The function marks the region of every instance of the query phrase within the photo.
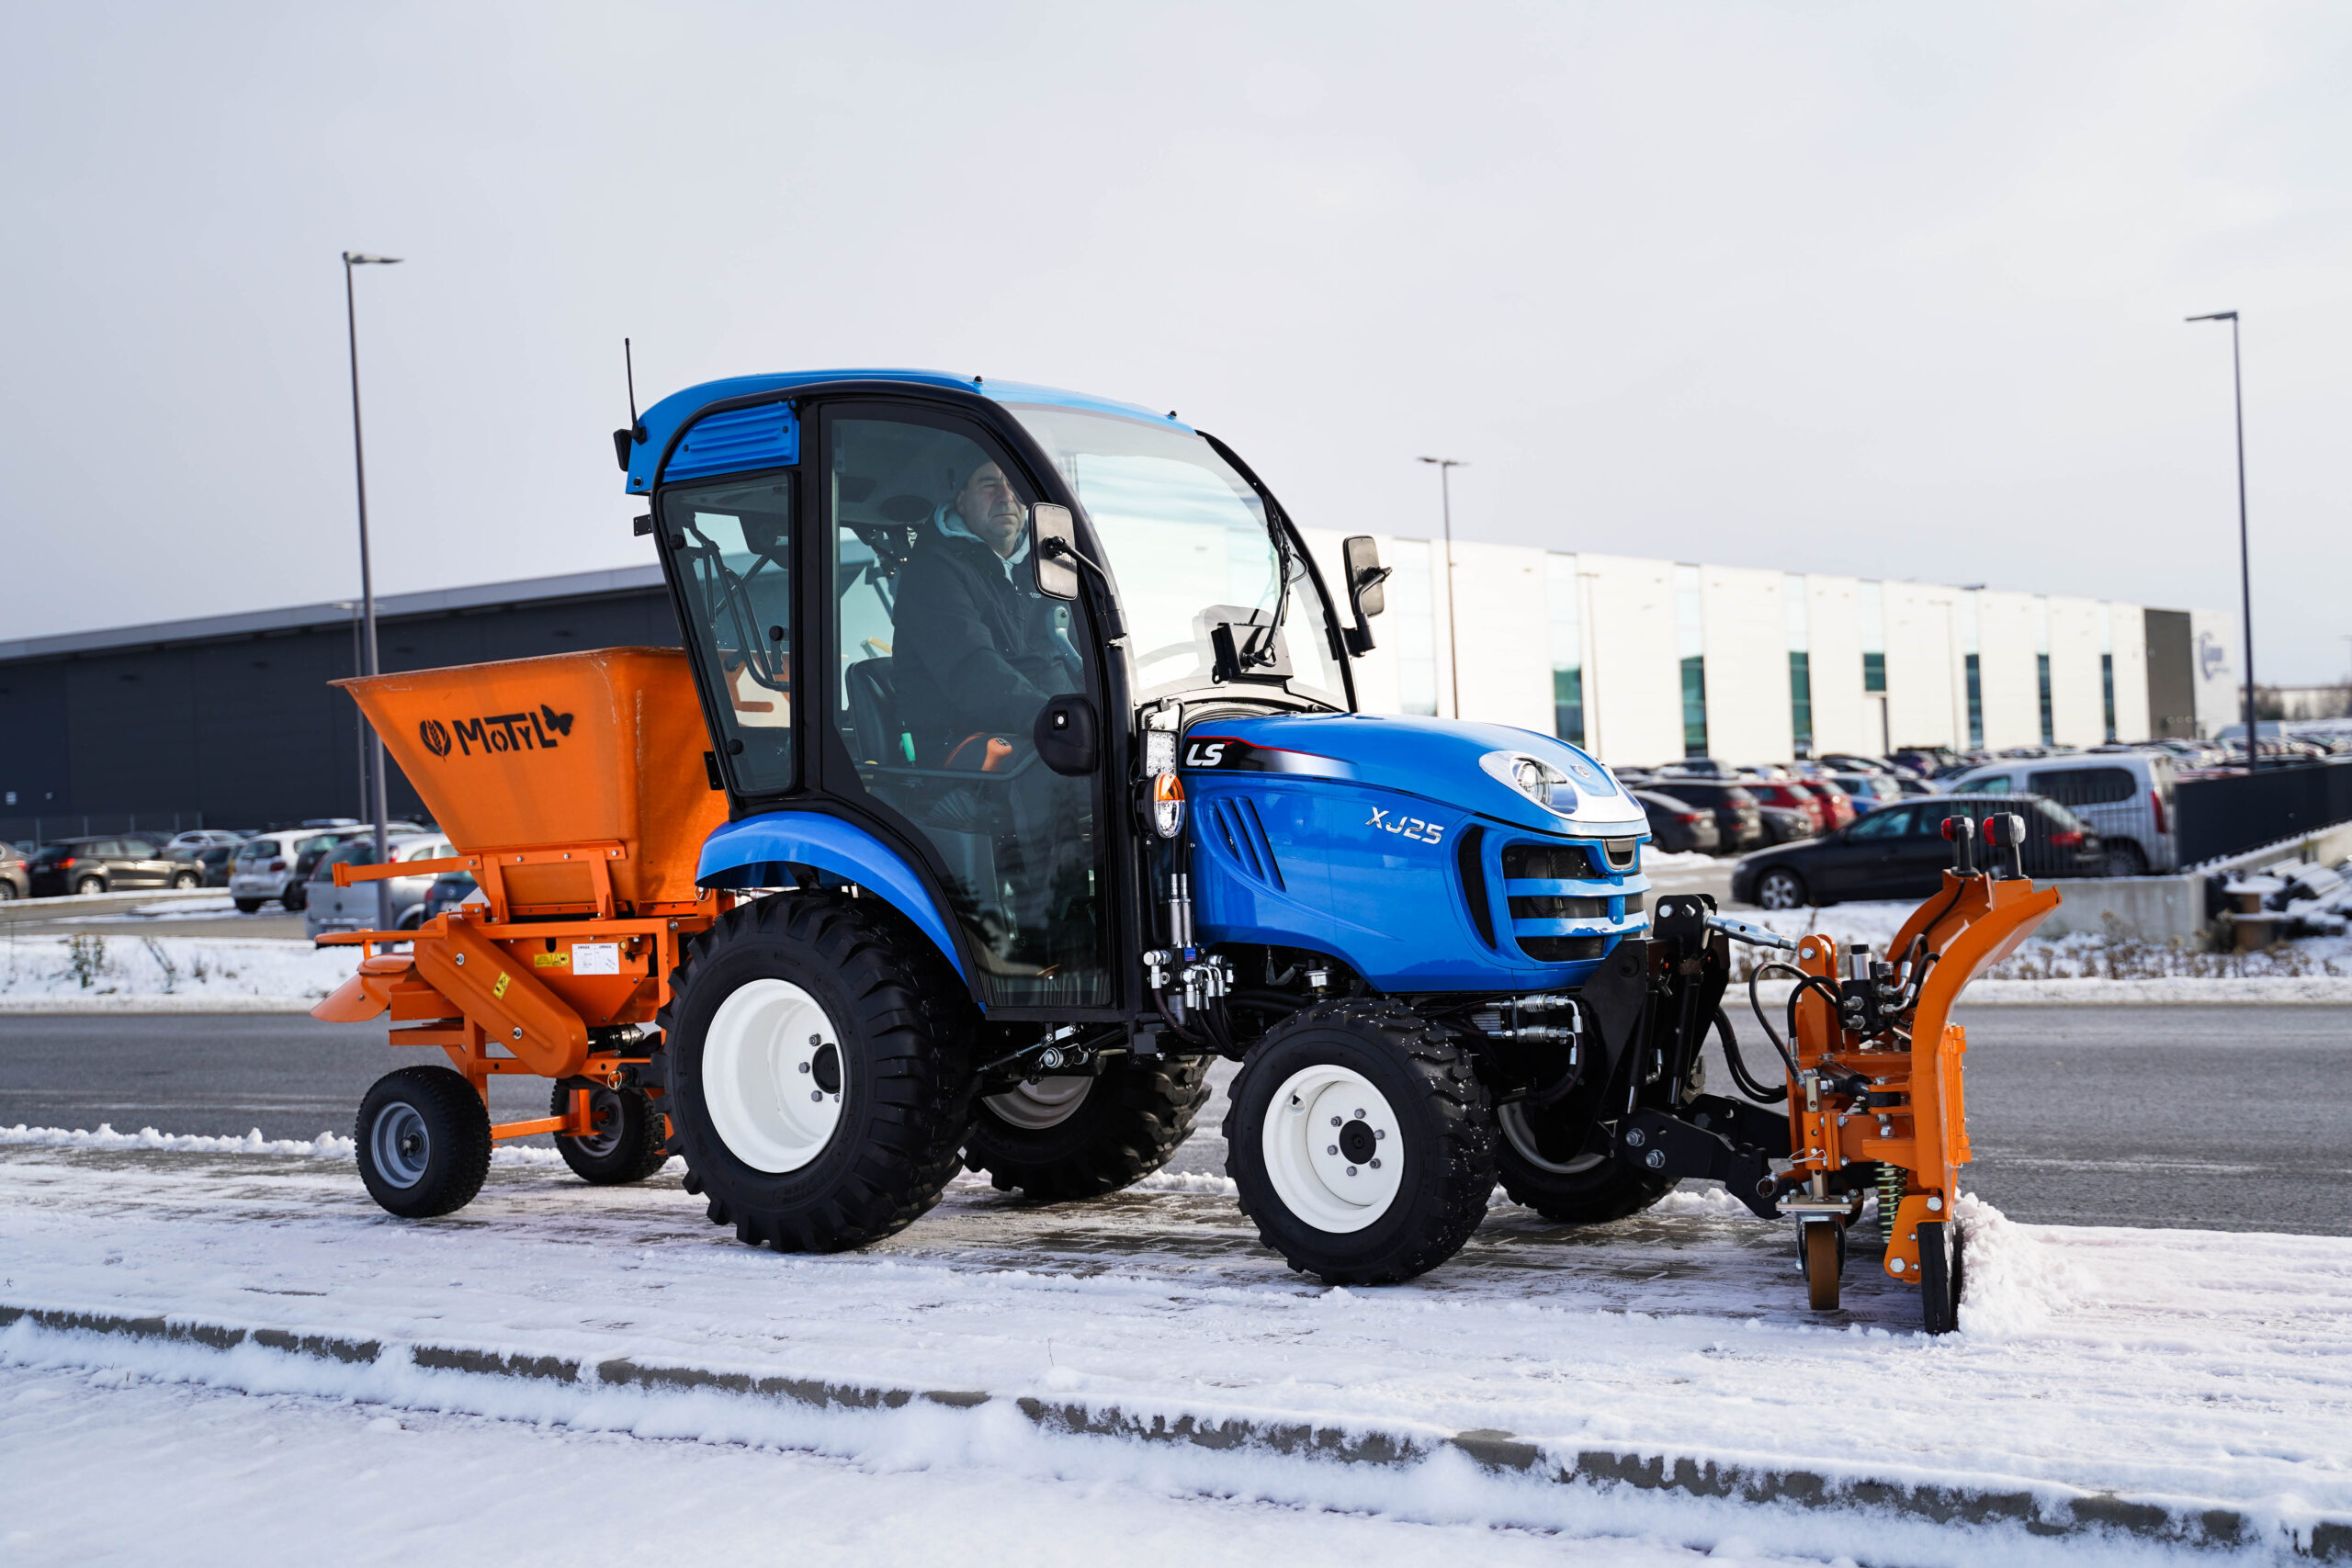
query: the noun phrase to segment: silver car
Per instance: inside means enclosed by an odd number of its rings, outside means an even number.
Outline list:
[[[2085,819],[2106,846],[2108,875],[2125,876],[2176,870],[2178,864],[2175,758],[2168,750],[2151,750],[2090,753],[1997,761],[1973,769],[1944,782],[1952,794],[2032,794],[2054,800]]]
[[[376,864],[372,833],[352,838],[321,858],[312,873],[304,907],[306,931],[314,940],[324,932],[377,929],[379,886],[390,886],[393,929],[411,930],[423,922],[425,902],[438,873],[436,869],[390,878],[385,883],[367,881],[338,888],[332,878],[337,864],[366,866]],[[389,863],[434,861],[456,854],[448,839],[434,832],[390,837],[387,849]]]

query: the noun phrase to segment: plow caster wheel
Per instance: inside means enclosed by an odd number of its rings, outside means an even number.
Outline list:
[[[1322,1004],[1298,1013],[1272,1030],[1250,1055],[1231,1087],[1227,1170],[1263,1243],[1296,1269],[1335,1285],[1396,1282],[1416,1277],[1451,1258],[1480,1224],[1496,1180],[1495,1132],[1488,1097],[1465,1050],[1399,1003],[1375,1000]]]
[[[1809,1305],[1815,1311],[1834,1311],[1839,1306],[1841,1276],[1846,1256],[1846,1227],[1831,1218],[1804,1220],[1800,1226],[1800,1262],[1808,1285]]]
[[[490,1121],[483,1101],[461,1074],[443,1066],[410,1066],[380,1077],[363,1099],[354,1129],[357,1165],[369,1195],[387,1212],[403,1218],[429,1218],[450,1213],[473,1201],[486,1179],[492,1149]]]
[[[663,1119],[651,1096],[640,1089],[599,1088],[591,1091],[591,1113],[596,1131],[587,1136],[557,1136],[557,1147],[567,1166],[585,1181],[600,1185],[634,1183],[656,1173],[668,1159]],[[558,1084],[551,1092],[550,1115],[569,1114],[572,1091]]]
[[[1963,1258],[1962,1234],[1957,1222],[1932,1221],[1920,1224],[1917,1231],[1919,1248],[1919,1280],[1922,1292],[1923,1325],[1928,1335],[1939,1336],[1955,1331],[1963,1286]]]
[[[1113,1058],[1098,1077],[1047,1077],[978,1100],[963,1153],[967,1168],[989,1174],[994,1186],[1043,1202],[1086,1199],[1122,1190],[1163,1167],[1190,1134],[1208,1091],[1209,1058],[1164,1056],[1157,1059]]]

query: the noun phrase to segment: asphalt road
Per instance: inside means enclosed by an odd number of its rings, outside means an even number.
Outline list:
[[[2046,1223],[2352,1235],[2352,1006],[1983,1007],[1962,1010],[1970,1041],[1967,1080],[1974,1155],[1968,1185],[2017,1219]],[[0,1016],[0,1125],[153,1127],[168,1132],[308,1138],[326,1128],[347,1134],[360,1096],[381,1073],[428,1056],[386,1045],[379,1025],[329,1025],[298,1015]],[[1218,1091],[1174,1168],[1221,1171],[1223,1088],[1232,1069],[1219,1068]],[[494,1082],[493,1112],[503,1118],[543,1114],[548,1089],[535,1079]],[[1738,1032],[1752,1062],[1770,1055],[1749,1019]],[[1733,1093],[1720,1061],[1711,1064],[1710,1085]]]

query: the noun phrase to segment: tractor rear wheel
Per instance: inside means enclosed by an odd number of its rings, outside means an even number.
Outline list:
[[[1265,1243],[1294,1268],[1334,1284],[1388,1283],[1414,1278],[1448,1260],[1477,1228],[1495,1183],[1494,1124],[1488,1097],[1467,1051],[1398,1002],[1377,999],[1326,1003],[1298,1012],[1269,1032],[1250,1054],[1231,1088],[1231,1109],[1224,1129],[1239,1203]]]
[[[566,1165],[584,1180],[599,1185],[628,1184],[642,1180],[660,1170],[669,1158],[662,1114],[652,1096],[641,1089],[600,1088],[591,1090],[590,1110],[596,1131],[583,1137],[558,1135],[556,1145]],[[567,1115],[571,1110],[572,1090],[559,1083],[551,1089],[550,1115]]]
[[[668,1148],[685,1158],[687,1188],[707,1197],[709,1219],[734,1228],[740,1240],[788,1251],[832,1251],[860,1246],[895,1233],[932,1208],[955,1172],[970,1114],[972,1013],[961,982],[928,942],[886,907],[837,892],[775,893],[731,910],[693,942],[671,979],[671,1000],[659,1015],[669,1068],[662,1107],[674,1130]]]
[[[449,1213],[473,1201],[485,1180],[492,1151],[491,1127],[484,1101],[462,1075],[448,1067],[418,1066],[398,1069],[379,1079],[363,1098],[354,1128],[356,1159],[368,1192],[388,1212],[402,1218],[429,1218]]]
[[[1114,1057],[1097,1077],[1046,1077],[978,1100],[963,1151],[967,1168],[990,1175],[993,1185],[1045,1202],[1090,1198],[1123,1189],[1164,1166],[1190,1134],[1209,1092],[1207,1057]]]

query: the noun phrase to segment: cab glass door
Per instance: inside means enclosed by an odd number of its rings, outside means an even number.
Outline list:
[[[662,541],[682,595],[684,631],[715,723],[718,748],[738,795],[753,795],[788,790],[796,781],[792,723],[794,619],[790,559],[794,523],[794,475],[785,474],[669,487],[662,502]]]
[[[1054,695],[1099,692],[1093,657],[1073,605],[1037,594],[1028,557],[1027,513],[1038,496],[1018,467],[977,424],[906,407],[834,408],[826,418],[825,504],[831,522],[834,631],[828,715],[867,797],[929,845],[953,911],[969,941],[991,1007],[1098,1006],[1111,1001],[1101,776],[1066,777],[1045,767],[1031,739],[1039,710]]]

